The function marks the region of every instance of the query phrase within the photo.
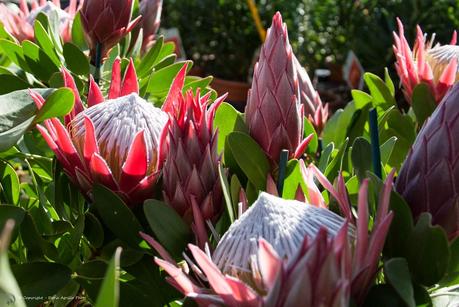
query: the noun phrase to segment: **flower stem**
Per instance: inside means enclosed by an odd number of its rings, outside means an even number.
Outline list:
[[[285,149],[281,151],[279,165],[279,171],[277,188],[279,196],[282,197],[284,183],[286,172],[286,168],[288,160],[289,151]]]
[[[102,45],[101,43],[97,43],[96,46],[95,63],[95,71],[94,78],[95,82],[99,85],[101,74],[102,55]]]
[[[378,127],[377,112],[375,108],[372,108],[369,112],[369,124],[370,128],[371,146],[372,157],[373,169],[374,173],[380,178],[382,178],[381,158],[379,140],[379,132]]]

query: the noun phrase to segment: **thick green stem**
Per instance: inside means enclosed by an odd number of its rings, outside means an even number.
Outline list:
[[[285,177],[286,173],[286,169],[288,160],[289,151],[285,149],[281,151],[279,165],[279,171],[277,187],[278,193],[280,197],[282,197],[284,184]]]

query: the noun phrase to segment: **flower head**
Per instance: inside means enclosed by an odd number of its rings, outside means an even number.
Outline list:
[[[133,0],[85,0],[80,12],[83,26],[85,31],[86,39],[91,50],[91,55],[95,58],[97,51],[97,45],[99,44],[102,57],[128,33],[140,22],[141,16],[137,17],[135,20],[131,21],[133,5]]]
[[[406,100],[410,103],[413,91],[416,85],[423,82],[429,86],[437,104],[442,100],[446,93],[458,79],[458,73],[459,48],[456,44],[456,33],[455,31],[449,45],[438,45],[433,46],[433,39],[427,42],[426,37],[419,26],[417,26],[417,33],[415,45],[412,51],[404,35],[404,29],[401,21],[397,19],[399,31],[397,35],[394,31],[394,40],[395,42],[393,47],[396,58],[396,69],[401,81]]]
[[[289,158],[298,157],[303,154],[308,142],[303,137],[303,108],[300,103],[297,70],[294,60],[294,56],[288,38],[287,29],[279,12],[273,17],[272,26],[268,30],[266,40],[261,49],[259,61],[255,66],[252,86],[249,92],[245,115],[250,134],[267,154],[273,164],[277,165],[282,149],[288,149],[290,154]]]
[[[19,0],[19,10],[14,10],[1,3],[0,6],[0,22],[4,24],[5,29],[19,41],[28,40],[34,40],[34,22],[39,13],[43,13],[49,15],[54,11],[57,15],[59,23],[60,34],[64,42],[69,42],[71,39],[71,29],[74,17],[76,12],[81,5],[82,1],[80,3],[78,8],[77,5],[77,0],[70,0],[69,6],[64,9],[62,8],[59,0],[48,1],[44,0],[39,1],[35,0],[31,0],[31,11],[29,8],[26,0]]]
[[[45,126],[37,125],[39,130],[48,144],[55,153],[65,171],[87,196],[91,197],[92,184],[99,183],[116,192],[131,205],[141,202],[150,195],[159,174],[158,166],[160,147],[163,142],[162,132],[167,120],[167,114],[138,96],[138,86],[135,71],[132,60],[126,72],[123,82],[120,82],[120,62],[118,58],[114,63],[112,80],[107,101],[104,98],[100,89],[91,77],[87,103],[88,107],[84,108],[73,79],[69,73],[64,69],[63,74],[66,86],[72,89],[75,95],[75,106],[71,113],[65,117],[66,127],[56,118],[45,121]],[[43,98],[32,92],[32,96],[40,109],[43,102]]]
[[[140,3],[140,13],[143,17],[141,22],[141,26],[143,30],[143,36],[142,49],[146,50],[153,41],[158,30],[160,25],[163,0],[142,0]]]
[[[448,93],[420,131],[400,171],[396,185],[397,190],[405,199],[411,208],[412,214],[416,219],[422,212],[429,212],[432,216],[432,223],[443,227],[451,240],[459,236],[459,146],[455,144],[459,133],[459,111],[457,104],[459,97],[459,85],[455,84]]]

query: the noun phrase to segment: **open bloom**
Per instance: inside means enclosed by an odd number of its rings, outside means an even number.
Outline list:
[[[446,93],[457,80],[458,74],[457,74],[459,55],[459,46],[456,46],[456,33],[455,31],[449,45],[443,45],[437,44],[433,47],[433,40],[427,41],[426,36],[418,25],[416,41],[412,51],[404,35],[404,29],[401,21],[397,18],[399,33],[393,33],[395,42],[393,47],[396,60],[395,66],[403,87],[404,94],[407,101],[411,103],[412,93],[416,85],[424,81],[429,87],[438,105]]]
[[[300,93],[300,100],[304,108],[304,112],[308,119],[314,126],[317,132],[320,133],[323,129],[328,118],[329,114],[328,108],[328,104],[323,104],[321,99],[318,93],[313,86],[313,85],[305,68],[299,63],[298,59],[294,55],[294,62],[296,66],[298,74],[299,85]]]
[[[140,22],[141,16],[138,16],[135,20],[131,21],[133,5],[133,0],[85,0],[80,12],[87,42],[91,50],[91,55],[95,58],[97,51],[97,45],[100,45],[101,57],[104,57],[109,50],[114,46]]]
[[[142,0],[140,3],[140,13],[142,17],[141,26],[143,30],[143,36],[142,49],[146,50],[153,41],[158,30],[160,25],[163,0]]]
[[[34,40],[34,22],[39,13],[43,13],[47,15],[51,14],[51,12],[56,12],[59,20],[60,35],[65,43],[71,41],[71,29],[76,12],[78,9],[77,4],[77,0],[70,0],[68,7],[64,9],[62,8],[59,0],[48,1],[44,0],[39,1],[35,0],[31,0],[31,11],[29,8],[26,0],[19,0],[19,10],[14,10],[0,3],[0,22],[4,24],[5,29],[19,41],[28,40]],[[80,1],[80,7],[82,2]]]
[[[303,108],[300,103],[297,70],[294,60],[294,56],[288,38],[287,29],[279,12],[273,17],[272,26],[268,30],[266,40],[261,48],[259,62],[255,65],[252,86],[249,92],[245,113],[245,118],[251,135],[266,153],[274,165],[278,163],[281,151],[285,149],[289,150],[290,158],[302,156],[309,140],[303,138]]]
[[[222,157],[217,153],[217,143],[218,133],[213,127],[215,112],[226,96],[219,97],[208,109],[210,101],[210,93],[201,97],[199,89],[194,96],[192,90],[187,91],[185,95],[181,94],[187,66],[185,65],[174,80],[162,109],[171,114],[167,132],[168,144],[168,155],[163,168],[163,193],[165,201],[170,205],[188,222],[193,222],[192,226],[197,236],[199,244],[203,247],[208,238],[204,221],[209,220],[215,222],[222,212],[222,190],[217,167]]]
[[[56,118],[45,120],[44,126],[38,125],[37,127],[50,147],[55,153],[64,170],[74,183],[78,185],[87,197],[91,197],[92,184],[99,183],[113,190],[131,205],[138,204],[151,195],[154,186],[159,175],[158,165],[160,146],[163,141],[162,132],[167,120],[167,114],[138,96],[138,83],[132,59],[127,69],[122,83],[120,76],[120,61],[118,58],[114,64],[111,84],[107,101],[103,96],[100,89],[91,77],[86,109],[83,105],[73,79],[69,73],[64,69],[63,74],[65,85],[73,90],[75,97],[75,107],[65,118],[66,127]],[[32,91],[32,95],[39,109],[43,103],[43,98]]]
[[[459,110],[457,106],[459,98],[459,85],[456,84],[445,97],[420,131],[400,171],[396,186],[397,191],[403,196],[411,208],[412,214],[416,219],[422,212],[429,212],[432,216],[432,223],[443,227],[451,240],[459,236],[459,147],[456,143],[459,132]]]
[[[371,232],[369,234],[368,193],[368,180],[363,181],[358,198],[358,220],[356,224],[355,238],[351,235],[349,222],[341,219],[341,223],[335,224],[336,218],[327,218],[331,213],[324,214],[328,209],[301,204],[315,210],[310,212],[311,216],[302,221],[302,216],[283,214],[268,214],[265,223],[261,222],[235,224],[231,227],[246,228],[233,241],[236,247],[229,247],[222,253],[225,265],[231,261],[233,268],[228,270],[221,264],[217,249],[212,257],[192,244],[188,246],[198,266],[191,264],[191,268],[198,278],[191,277],[187,266],[180,268],[168,254],[154,239],[144,234],[143,236],[159,253],[164,259],[154,259],[170,276],[167,280],[186,296],[194,298],[200,306],[208,306],[212,304],[222,304],[232,306],[348,306],[351,298],[358,304],[362,304],[365,297],[374,281],[378,268],[379,259],[392,218],[392,213],[388,211],[390,195],[392,188],[393,172],[388,177],[380,194],[380,200]],[[240,220],[254,212],[259,211],[263,207],[247,210]],[[268,211],[304,210],[295,208],[292,203],[292,209],[272,208]],[[249,262],[250,266],[239,267],[238,264]],[[305,232],[302,225],[307,225],[311,232]],[[201,279],[208,281],[210,289],[206,287]],[[261,229],[257,237],[252,230]],[[232,253],[231,249],[237,249],[239,253]],[[278,222],[270,224],[269,218]],[[286,253],[291,247],[293,254]],[[299,240],[290,239],[296,235]],[[287,237],[281,234],[290,233]],[[230,228],[230,233],[235,234]]]

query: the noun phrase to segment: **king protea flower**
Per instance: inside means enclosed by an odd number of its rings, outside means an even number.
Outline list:
[[[278,163],[280,154],[283,149],[289,150],[290,158],[302,156],[309,140],[303,138],[303,116],[304,112],[300,102],[297,71],[292,50],[288,38],[286,25],[282,21],[281,13],[276,13],[273,18],[272,25],[268,30],[266,40],[261,48],[259,62],[255,65],[252,86],[249,92],[245,113],[245,118],[251,135],[258,143],[274,164]]]
[[[142,17],[141,26],[143,30],[143,38],[142,49],[146,50],[153,41],[158,30],[160,25],[162,6],[163,0],[142,0],[140,3],[140,13]]]
[[[396,69],[402,84],[405,97],[408,102],[411,103],[412,93],[416,85],[424,81],[429,87],[438,105],[446,93],[457,80],[458,74],[457,74],[459,54],[459,47],[456,45],[457,35],[455,31],[449,45],[438,45],[433,46],[433,39],[426,42],[426,36],[418,25],[417,30],[416,42],[412,51],[404,35],[404,29],[401,21],[397,19],[399,31],[398,35],[394,32],[394,37],[395,43],[393,47],[396,58]]]
[[[133,6],[133,0],[85,0],[80,12],[87,42],[91,50],[91,54],[94,58],[97,53],[97,46],[100,46],[101,57],[104,57],[109,50],[114,46],[140,22],[141,16],[131,21]]]
[[[328,118],[329,114],[328,108],[328,104],[323,104],[319,95],[317,91],[315,90],[306,70],[299,62],[295,56],[294,60],[297,70],[299,82],[300,96],[300,100],[304,108],[304,112],[308,119],[314,126],[319,134],[323,129]]]
[[[64,42],[68,42],[71,41],[71,29],[74,17],[79,7],[77,7],[77,0],[70,0],[68,7],[64,9],[62,8],[59,0],[48,1],[44,0],[39,1],[35,0],[31,0],[31,11],[29,8],[26,0],[19,0],[19,10],[15,11],[0,3],[0,21],[4,26],[7,31],[19,41],[28,40],[34,40],[34,22],[39,13],[49,14],[52,12],[56,12],[59,19],[59,23],[60,35]],[[79,6],[81,6],[82,1],[81,1]]]
[[[191,90],[182,95],[182,89],[187,67],[186,64],[174,80],[162,109],[171,115],[168,127],[168,156],[164,163],[163,172],[163,193],[165,201],[170,205],[188,222],[193,222],[193,228],[197,236],[199,244],[203,246],[207,239],[207,232],[204,225],[204,221],[209,220],[215,222],[222,211],[222,190],[219,178],[218,167],[221,157],[217,151],[217,144],[218,132],[212,127],[217,108],[223,101],[225,96],[220,97],[208,108],[210,101],[210,92],[202,97],[198,89],[195,96]]]
[[[432,216],[432,223],[443,227],[451,240],[459,236],[459,146],[455,144],[457,135],[459,135],[459,111],[457,104],[459,97],[459,85],[456,84],[445,97],[420,131],[400,171],[396,184],[397,191],[402,195],[410,206],[414,217],[418,217],[422,212],[429,212]]]
[[[393,215],[388,210],[393,177],[392,172],[388,177],[381,192],[377,213],[370,235],[368,232],[369,222],[367,197],[368,193],[368,181],[364,180],[359,192],[358,203],[358,219],[355,239],[349,235],[349,221],[342,222],[338,231],[327,229],[327,223],[320,226],[321,219],[313,225],[314,215],[303,223],[310,223],[315,232],[306,234],[298,243],[281,236],[277,239],[276,234],[283,233],[284,229],[290,229],[294,234],[295,226],[302,217],[298,216],[293,220],[287,215],[268,215],[264,225],[254,223],[242,226],[250,228],[245,232],[251,234],[251,229],[261,229],[270,222],[268,218],[276,218],[280,221],[266,230],[265,234],[271,234],[268,239],[261,237],[241,235],[232,242],[242,241],[236,245],[250,245],[256,248],[256,253],[250,248],[240,248],[237,253],[226,253],[225,258],[231,258],[232,263],[251,262],[250,268],[245,267],[246,276],[239,273],[244,269],[222,271],[215,259],[216,251],[213,257],[192,244],[188,246],[198,266],[190,265],[195,275],[209,282],[210,288],[206,288],[201,280],[190,276],[188,266],[182,269],[154,239],[142,233],[142,237],[156,249],[163,259],[156,258],[155,262],[170,275],[168,281],[186,296],[194,298],[200,306],[208,306],[212,304],[223,304],[230,306],[348,306],[351,298],[358,304],[362,304],[369,289],[373,283],[378,269],[379,259]],[[284,253],[287,248],[292,248],[296,251],[291,256]],[[314,208],[319,217],[324,208]],[[253,276],[247,281],[248,273]],[[250,208],[245,214],[250,214]]]
[[[63,76],[66,86],[73,90],[75,97],[75,106],[71,113],[65,117],[65,126],[56,118],[45,120],[44,126],[37,125],[38,129],[50,147],[55,153],[64,170],[74,183],[78,185],[85,195],[90,199],[92,186],[96,183],[101,184],[116,192],[130,205],[138,204],[151,195],[159,174],[158,166],[160,147],[164,139],[162,132],[167,122],[167,114],[138,96],[138,83],[132,59],[127,69],[122,83],[120,75],[120,58],[114,61],[111,85],[107,101],[103,96],[101,90],[91,77],[87,101],[87,108],[83,105],[74,81],[69,72],[63,69]],[[43,98],[39,95],[32,92],[32,96],[39,109],[43,103]]]

